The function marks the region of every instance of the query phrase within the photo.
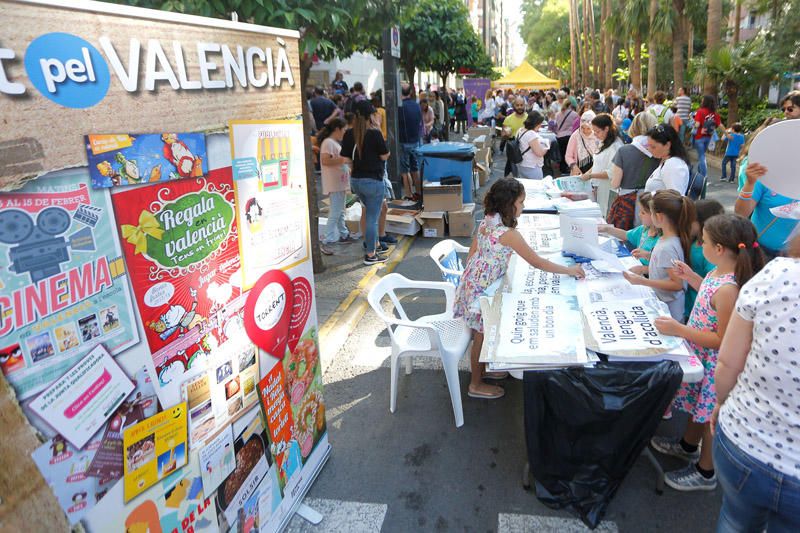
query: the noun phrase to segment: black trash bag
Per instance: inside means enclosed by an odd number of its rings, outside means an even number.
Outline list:
[[[525,372],[524,383],[525,428],[530,469],[534,479],[537,498],[550,508],[572,507],[586,525],[593,529],[599,524],[612,497],[654,433],[665,411],[681,383],[683,374],[678,363],[670,361],[661,362],[599,363],[593,368],[574,368],[542,372]]]

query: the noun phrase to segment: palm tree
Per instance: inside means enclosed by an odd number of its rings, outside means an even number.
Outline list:
[[[672,0],[673,11],[671,23],[672,29],[673,74],[674,88],[677,95],[677,88],[684,86],[685,61],[683,53],[683,49],[686,43],[687,17],[685,10],[685,0]]]
[[[578,67],[577,51],[575,35],[575,0],[570,0],[569,5],[569,24],[570,46],[570,81],[570,85],[574,87],[576,86],[577,78],[577,65]]]
[[[630,82],[633,88],[640,92],[642,87],[642,75],[641,52],[643,37],[647,32],[649,27],[649,0],[628,0],[625,4],[623,18],[627,31],[632,36],[633,44],[632,54],[628,54],[628,58],[632,57],[632,61],[630,67]]]
[[[709,0],[708,5],[708,15],[706,45],[706,60],[708,61],[720,47],[721,35],[722,5],[722,0]],[[716,95],[717,89],[717,81],[713,73],[713,69],[708,69],[709,76],[705,80],[704,92],[707,94]]]

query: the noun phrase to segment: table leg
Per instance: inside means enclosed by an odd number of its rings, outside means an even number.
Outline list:
[[[660,495],[663,494],[664,486],[664,471],[662,467],[654,455],[651,449],[647,445],[644,449],[643,454],[650,462],[656,472],[656,493]]]

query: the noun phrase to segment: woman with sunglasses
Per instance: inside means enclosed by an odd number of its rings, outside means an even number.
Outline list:
[[[648,150],[653,156],[661,161],[645,183],[645,191],[652,193],[666,189],[673,189],[682,195],[686,195],[690,176],[688,160],[688,155],[676,131],[671,126],[662,124],[652,128],[647,132],[648,140]]]

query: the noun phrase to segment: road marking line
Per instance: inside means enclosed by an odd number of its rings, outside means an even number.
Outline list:
[[[335,356],[344,344],[349,335],[368,309],[367,293],[377,274],[381,271],[385,274],[391,273],[404,258],[414,241],[416,237],[403,237],[385,264],[372,266],[357,285],[337,307],[332,314],[320,328],[319,332],[321,361],[323,374],[327,369]]]
[[[499,513],[497,533],[577,533],[588,532],[592,531],[578,519],[547,516],[506,513]],[[597,533],[618,533],[619,530],[615,522],[603,521],[592,532]]]
[[[325,499],[311,498],[306,497],[303,502],[323,515],[322,521],[317,525],[313,525],[297,515],[293,516],[286,529],[286,533],[327,532],[372,533],[380,533],[389,505]]]

